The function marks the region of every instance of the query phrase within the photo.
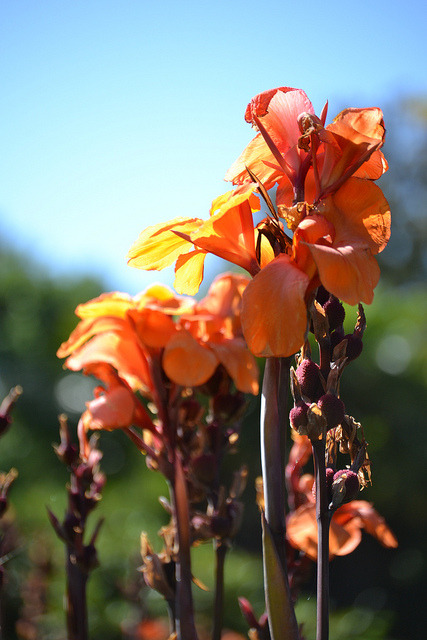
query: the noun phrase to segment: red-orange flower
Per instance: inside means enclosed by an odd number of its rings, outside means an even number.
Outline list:
[[[374,256],[386,246],[390,233],[390,216],[388,204],[380,189],[372,182],[388,168],[381,152],[385,132],[380,109],[349,109],[341,113],[332,124],[325,127],[326,108],[318,119],[304,91],[284,87],[266,92],[253,99],[246,111],[246,119],[260,131],[226,175],[238,188],[214,200],[209,220],[183,219],[146,229],[129,252],[129,264],[142,268],[156,269],[177,261],[175,286],[181,293],[197,291],[203,275],[203,261],[207,251],[226,259],[247,270],[254,277],[243,292],[242,328],[249,347],[256,356],[288,356],[298,351],[303,343],[307,328],[307,306],[314,291],[320,284],[341,300],[350,304],[372,302],[374,289],[379,279],[379,269]],[[267,199],[266,190],[277,184],[276,196],[277,214],[269,200],[270,216],[255,227],[252,214],[261,208],[254,189]],[[286,232],[281,218],[286,222],[291,233]]]

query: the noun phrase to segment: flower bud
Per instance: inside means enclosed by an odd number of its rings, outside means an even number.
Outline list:
[[[345,310],[342,304],[336,297],[331,295],[327,301],[323,306],[325,312],[328,319],[330,332],[339,327],[343,324],[345,317]]]
[[[327,422],[328,429],[333,429],[343,422],[345,415],[345,406],[341,399],[331,393],[326,393],[318,400],[317,404],[325,418]]]
[[[359,336],[352,334],[345,335],[345,339],[347,339],[347,343],[346,356],[349,360],[353,360],[357,358],[361,353],[363,349],[363,344],[362,340]]]
[[[335,509],[341,505],[355,499],[357,497],[359,490],[359,481],[358,476],[354,471],[345,469],[336,472],[333,478],[332,489],[332,507]]]
[[[312,402],[316,402],[324,393],[324,391],[320,375],[320,369],[318,365],[309,359],[304,359],[298,367],[295,373],[303,395]]]
[[[302,428],[306,427],[308,422],[307,413],[309,408],[308,404],[301,400],[297,402],[291,410],[289,415],[290,423],[293,429],[298,432]]]

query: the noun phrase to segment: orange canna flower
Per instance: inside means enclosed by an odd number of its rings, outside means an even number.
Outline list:
[[[244,336],[251,351],[258,356],[290,356],[301,348],[307,331],[307,307],[320,283],[333,295],[350,304],[372,302],[374,289],[379,279],[379,268],[373,255],[384,249],[390,236],[390,214],[388,204],[381,191],[373,182],[388,168],[381,151],[385,133],[381,111],[377,109],[347,109],[325,128],[326,107],[318,119],[304,91],[283,87],[256,96],[248,106],[245,118],[260,131],[225,176],[238,188],[214,200],[209,220],[181,219],[145,230],[129,252],[129,264],[146,269],[157,269],[176,261],[175,288],[181,293],[196,293],[203,277],[203,262],[207,251],[243,267],[253,278],[244,291],[241,319]],[[255,227],[252,214],[261,208],[256,188],[269,205],[270,215]],[[277,214],[266,191],[276,185]],[[286,222],[290,233],[285,230],[282,219]]]
[[[379,541],[384,547],[395,548],[399,545],[396,539],[384,520],[368,501],[355,500],[339,507],[332,517],[330,528],[329,543],[330,559],[351,553],[359,544],[362,538],[361,532],[363,528]],[[292,546],[304,552],[313,560],[317,560],[317,531],[316,508],[312,501],[302,505],[287,517],[287,537]]]
[[[109,384],[109,391],[91,407],[101,411],[105,404],[116,397],[125,398],[125,387],[149,397],[153,393],[152,365],[153,359],[159,359],[165,373],[173,383],[183,386],[193,387],[206,383],[220,364],[225,368],[239,391],[257,394],[258,390],[258,371],[254,358],[248,351],[242,337],[240,323],[238,319],[242,293],[248,278],[226,273],[214,282],[206,298],[197,305],[194,301],[176,295],[166,287],[157,284],[134,298],[117,292],[106,294],[78,307],[76,312],[82,319],[67,341],[62,344],[57,353],[58,357],[68,357],[64,365],[71,370],[82,370],[86,373],[93,373]],[[110,377],[106,380],[106,365],[115,370],[123,383],[120,391]]]

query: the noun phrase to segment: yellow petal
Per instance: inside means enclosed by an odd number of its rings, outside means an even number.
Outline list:
[[[192,242],[179,236],[174,233],[175,230],[185,234],[189,234],[200,226],[202,220],[195,218],[176,218],[166,223],[162,223],[148,227],[140,235],[129,251],[128,256],[128,264],[137,268],[149,270],[160,270],[173,264],[182,253],[186,253],[192,249]]]

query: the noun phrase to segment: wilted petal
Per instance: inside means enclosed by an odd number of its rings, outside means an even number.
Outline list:
[[[378,540],[384,547],[396,548],[398,545],[398,541],[386,523],[384,519],[374,508],[371,504],[365,501],[352,501],[349,504],[361,520],[366,531]]]
[[[250,349],[256,356],[280,356],[287,357],[297,352],[303,344],[307,325],[307,312],[304,298],[309,281],[308,276],[294,265],[288,255],[281,254],[263,268],[247,286],[243,295],[242,318],[242,326],[245,338]]]

